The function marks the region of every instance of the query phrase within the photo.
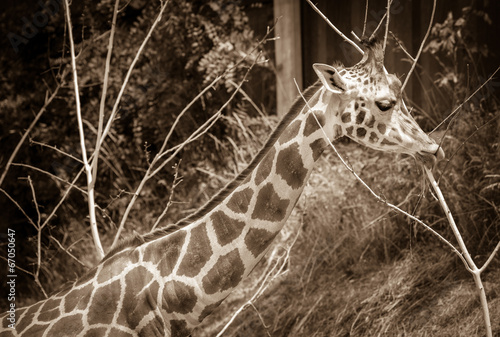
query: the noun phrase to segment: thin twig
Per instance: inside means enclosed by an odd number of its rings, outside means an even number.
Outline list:
[[[410,61],[415,62],[415,60],[413,56],[409,53],[403,45],[402,41],[399,41],[401,40],[397,38],[392,31],[389,31],[389,33],[395,42],[399,47],[407,56],[410,60]]]
[[[415,68],[419,58],[423,50],[424,45],[430,33],[432,26],[434,18],[437,0],[433,0],[433,6],[430,21],[425,35],[420,45],[420,47],[417,53],[417,54],[413,60],[413,63],[411,68],[408,74],[405,79],[404,83],[402,84],[401,91],[403,91],[409,80],[409,79]]]
[[[25,269],[16,264],[16,269],[21,271],[33,277],[34,277],[34,274],[32,272],[28,271]],[[8,262],[8,259],[5,257],[0,255],[0,259],[3,259],[4,261]]]
[[[51,235],[48,237],[55,242],[61,250],[62,250],[78,263],[82,266],[87,268],[88,266],[86,265],[71,253],[69,252],[69,248],[65,248],[56,238]]]
[[[327,136],[326,133],[314,113],[312,115],[316,120],[326,139],[331,148],[332,148],[343,164],[366,189],[379,201],[391,208],[424,226],[428,230],[438,237],[441,241],[451,248],[462,260],[466,266],[468,266],[467,262],[463,257],[459,251],[447,240],[428,225],[421,220],[396,206],[390,203],[372,190],[359,176],[354,170],[346,161],[338,151],[331,141]],[[312,110],[296,83],[297,90],[304,101],[308,109],[312,112]]]
[[[272,126],[266,117],[268,117],[257,105],[249,95],[240,87],[238,90],[244,97],[252,106],[263,119],[263,120],[267,127],[272,128]],[[237,84],[231,80],[227,80],[229,81],[227,82],[236,88],[238,88],[238,84]]]
[[[72,182],[70,182],[68,187],[59,201],[52,211],[47,217],[42,225],[45,226],[52,218],[63,203],[69,194],[73,187],[79,188],[76,186],[76,182],[84,171],[84,170],[83,166],[75,177]],[[82,190],[83,193],[87,193],[86,192]]]
[[[365,9],[363,25],[363,30],[361,36],[363,36],[364,37],[366,33],[367,21],[368,17],[369,1],[370,0],[366,0],[365,3]]]
[[[160,215],[157,219],[152,228],[151,231],[154,231],[162,219],[166,214],[173,201],[173,197],[175,190],[175,189],[182,181],[182,177],[180,180],[178,176],[179,172],[180,161],[179,163],[175,164],[173,168],[174,168],[175,172],[174,173],[174,178],[172,182],[171,190],[169,196],[169,198],[167,204],[164,209]]]
[[[356,43],[351,40],[345,35],[334,25],[331,22],[312,2],[311,0],[306,0],[313,9],[315,11],[322,17],[325,22],[341,36],[344,40],[350,44],[357,50],[362,54],[364,54],[364,52]]]
[[[494,249],[487,260],[479,270],[481,271],[479,272],[483,272],[491,262],[499,250],[500,248],[500,241],[499,241]]]
[[[161,3],[160,11],[147,34],[144,40],[138,50],[129,68],[125,77],[121,88],[118,94],[110,116],[101,137],[98,141],[98,146],[101,146],[108,134],[111,128],[111,126],[116,116],[120,102],[130,78],[133,70],[148,41],[149,41],[153,32],[160,21],[169,1],[168,0]]]
[[[116,29],[116,23],[120,0],[116,0],[113,12],[109,41],[108,42],[108,49],[105,64],[104,75],[103,80],[101,97],[99,111],[99,117],[97,134],[96,139],[96,147],[94,151],[94,159],[92,162],[92,181],[94,186],[97,176],[98,164],[101,145],[102,144],[99,140],[102,138],[103,132],[103,126],[104,122],[106,97],[108,86],[109,80],[110,66],[112,54],[114,37]]]
[[[442,177],[447,170],[449,165],[454,157],[455,157],[462,148],[467,144],[469,140],[473,137],[482,129],[495,120],[500,117],[500,114],[498,114],[480,126],[478,127],[463,141],[461,143],[455,150],[448,158],[445,165],[442,169],[440,174],[437,180],[438,184],[440,182]],[[445,133],[441,139],[440,144],[439,143],[440,147],[444,140],[446,133]]]
[[[30,187],[30,189],[32,193],[33,202],[36,210],[37,216],[37,228],[40,229],[41,215],[38,203],[37,202],[36,195],[32,180],[30,176],[28,174],[27,178],[26,178]]]
[[[0,186],[1,186],[14,159],[18,152],[20,148],[31,131],[52,101],[56,97],[59,90],[64,84],[65,78],[69,71],[65,69],[62,74],[60,81],[55,89],[48,99],[47,98],[44,104],[35,117],[25,132],[16,146],[5,166],[1,176],[0,177]]]
[[[39,206],[37,202],[35,190],[30,176],[28,176],[27,179],[30,189],[32,193],[33,202],[37,212],[37,221],[36,225],[37,229],[37,261],[34,274],[34,280],[36,284],[40,287],[46,299],[48,297],[46,292],[41,283],[39,277],[42,264],[42,232],[43,228],[41,225],[41,215],[39,210]]]
[[[228,99],[219,109],[216,113],[212,116],[194,132],[166,159],[159,165],[155,168],[157,162],[161,159],[164,154],[159,152],[157,154],[153,159],[127,207],[121,220],[112,244],[111,249],[115,247],[118,242],[129,214],[147,181],[158,173],[165,165],[171,161],[184,146],[196,140],[209,130],[220,117],[226,106],[232,101],[238,90],[235,90]],[[259,58],[257,57],[249,68],[241,81],[239,86],[241,87],[245,81],[253,67]],[[198,99],[202,95],[198,94],[194,99]],[[192,101],[189,105],[190,107],[194,102]],[[164,144],[166,147],[166,143],[164,140]]]
[[[224,77],[226,73],[218,76],[192,99],[183,109],[176,118],[165,138],[163,143],[157,155],[159,160],[166,152],[165,150],[172,134],[183,116],[208,90],[212,89],[214,85],[218,82]],[[152,159],[155,160],[156,158]]]
[[[65,184],[71,184],[71,183],[49,172],[34,166],[28,164],[20,163],[12,163],[12,166],[16,166],[25,167],[42,173],[47,175],[53,179],[57,181],[61,182]],[[77,186],[72,186],[74,187],[80,192],[84,194],[84,195],[88,195],[88,192],[81,188]]]
[[[15,199],[12,198],[4,189],[0,188],[0,192],[1,192],[16,206],[30,223],[36,230],[37,226],[34,221],[30,218],[24,210]]]
[[[75,156],[64,151],[63,150],[51,145],[33,140],[34,139],[30,139],[30,144],[42,146],[40,147],[46,147],[55,151],[71,159],[76,161],[81,164],[83,164],[83,161]]]
[[[248,305],[252,307],[256,313],[268,336],[271,337],[271,335],[269,331],[269,327],[271,326],[266,325],[262,316],[258,309],[255,306],[253,302],[249,302]]]
[[[386,50],[388,33],[389,29],[390,17],[390,9],[392,2],[392,0],[387,0],[386,17],[387,18],[386,23],[384,36],[383,49],[383,54],[385,57],[385,52]]]
[[[377,26],[370,36],[370,40],[374,38],[380,28],[387,17],[388,13],[387,11],[386,11],[380,20]],[[389,3],[389,8],[392,3],[392,0]],[[389,25],[386,25],[386,29],[388,26]],[[362,37],[364,37],[363,35]]]
[[[265,273],[265,276],[257,291],[252,295],[252,297],[235,311],[229,320],[219,332],[216,337],[222,336],[223,334],[232,323],[239,314],[243,311],[261,295],[265,285],[269,285],[267,281],[272,275],[278,275],[273,273],[278,267],[280,265],[280,261],[284,258],[285,255],[278,257],[276,262],[269,271]]]
[[[500,69],[500,65],[485,82],[475,90],[472,94],[467,97],[465,101],[464,101],[458,106],[444,119],[428,134],[430,134],[437,130],[440,127],[456,114],[462,107],[465,103],[466,103],[482,89],[487,83],[491,81],[496,74]]]
[[[287,271],[283,271],[284,267],[288,264],[290,256],[290,252],[297,240],[301,232],[302,227],[299,227],[293,241],[292,242],[289,247],[285,248],[285,254],[279,256],[275,263],[270,270],[265,272],[265,276],[258,289],[254,293],[251,298],[236,310],[233,314],[230,319],[225,325],[222,330],[218,333],[216,337],[222,336],[223,334],[232,323],[238,315],[248,307],[250,306],[254,308],[259,316],[260,319],[267,332],[268,327],[260,316],[260,314],[253,304],[266,290],[269,286],[278,276],[283,275]]]

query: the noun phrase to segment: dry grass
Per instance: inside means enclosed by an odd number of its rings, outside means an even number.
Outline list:
[[[262,282],[262,275],[291,244],[300,227],[301,231],[293,248],[284,274],[273,279],[262,296],[239,314],[223,336],[483,336],[482,316],[473,281],[459,260],[433,236],[375,200],[340,163],[333,153],[327,152],[322,158],[293,214],[275,243],[271,252],[244,283],[193,333],[193,337],[216,336],[237,309],[252,297]],[[475,254],[486,252],[496,240],[498,218],[481,218],[485,213],[482,206],[497,198],[492,183],[483,178],[498,168],[497,153],[491,151],[487,161],[476,160],[470,153],[481,153],[481,144],[491,143],[490,132],[470,140],[464,148],[465,153],[453,158],[441,179],[443,189],[468,243]],[[451,237],[439,208],[427,191],[421,199],[424,188],[422,173],[411,158],[376,152],[351,143],[338,146],[355,170],[377,192],[389,201],[422,218],[447,238]],[[220,175],[218,168],[201,163],[196,175],[204,179],[209,189],[191,189],[187,180],[176,193],[177,200],[196,200],[191,196],[182,194],[196,190],[216,190],[235,175],[256,152],[269,129],[261,126],[276,123],[263,117],[249,117],[245,112],[224,118],[232,131],[217,150],[226,154],[228,170]],[[499,264],[494,261],[484,279],[490,307],[494,336],[500,336]],[[131,215],[131,228],[145,233],[156,218],[156,214],[138,211]],[[448,135],[447,153],[458,151],[468,134],[464,132],[462,140]],[[74,279],[78,275],[53,272],[51,281]],[[153,193],[142,202],[158,204],[158,197]],[[173,213],[196,205],[176,204]],[[76,256],[93,256],[83,251],[77,251]],[[89,259],[82,262],[88,266],[97,262]],[[468,191],[474,190],[483,191],[479,196]],[[472,126],[457,125],[459,130]],[[68,233],[76,227],[68,224]],[[69,237],[85,236],[72,233]],[[75,267],[85,269],[74,261]],[[53,258],[61,251],[54,251]],[[53,264],[61,267],[64,262]]]
[[[261,298],[254,303],[256,310],[248,308],[240,314],[223,336],[480,336],[484,334],[482,313],[473,282],[458,258],[429,234],[395,214],[373,199],[331,154],[327,154],[313,175],[293,215],[284,228],[284,234],[276,243],[276,247],[289,246],[295,232],[302,224],[302,230],[292,251],[287,273],[274,281]],[[438,219],[438,215],[426,214],[433,200],[419,199],[422,174],[412,159],[370,151],[353,144],[340,146],[341,151],[349,154],[349,160],[357,172],[390,201],[397,204],[403,200],[402,209],[424,213],[426,219]],[[215,336],[229,319],[232,313],[252,296],[257,280],[264,270],[265,262],[254,271],[251,278],[193,333],[193,337]],[[499,289],[495,281],[500,275],[497,265],[485,276],[494,334],[500,335],[499,317],[500,311]],[[442,224],[438,221],[435,228],[440,229]]]

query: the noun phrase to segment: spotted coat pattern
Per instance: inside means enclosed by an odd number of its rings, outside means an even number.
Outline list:
[[[16,311],[16,329],[8,329],[8,314],[0,317],[2,324],[0,337],[23,336],[71,337],[112,336],[142,337],[159,336],[186,336],[229,295],[253,269],[266,252],[286,221],[298,199],[316,162],[327,145],[327,141],[345,135],[372,148],[415,155],[440,154],[438,147],[418,126],[408,112],[401,99],[400,83],[397,77],[383,73],[380,45],[368,45],[364,59],[354,67],[346,68],[315,64],[314,68],[321,82],[307,91],[315,90],[304,103],[297,103],[262,151],[260,159],[223,198],[188,225],[172,233],[155,232],[140,243],[124,247],[105,259],[72,286],[43,301]]]

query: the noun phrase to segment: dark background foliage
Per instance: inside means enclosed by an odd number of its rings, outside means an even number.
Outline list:
[[[107,232],[113,233],[133,191],[143,175],[151,158],[156,154],[177,115],[200,91],[218,76],[227,73],[187,113],[173,134],[169,148],[179,144],[219,109],[229,98],[264,45],[260,45],[239,2],[215,1],[170,1],[165,15],[142,54],[125,92],[111,133],[105,143],[98,176],[96,202],[100,206],[99,226],[105,244],[110,244]],[[53,90],[70,61],[66,35],[63,5],[53,0],[44,9],[40,1],[10,3],[2,13],[2,53],[1,114],[0,140],[3,166],[23,133],[44,102],[46,91]],[[207,179],[197,168],[216,172],[224,168],[237,169],[233,160],[234,149],[228,139],[238,139],[241,133],[235,126],[233,114],[248,116],[259,115],[241,95],[237,95],[223,112],[225,117],[196,143],[188,146],[144,189],[138,209],[151,207],[151,215],[135,214],[127,230],[141,232],[149,230],[167,202],[174,172],[173,165],[183,160],[178,173],[185,180],[176,195],[184,212],[169,212],[164,220],[168,224],[186,215],[190,208],[204,201],[211,189],[198,188]],[[86,146],[89,152],[94,149],[105,59],[107,51],[111,16],[114,1],[103,1],[93,4],[75,1],[71,7],[74,34],[77,47],[77,64],[83,117],[85,121]],[[30,140],[56,147],[81,159],[75,112],[73,86],[69,74],[57,97],[41,118],[15,160],[35,167],[67,181],[71,180],[81,168],[80,163],[49,148],[34,144]],[[83,251],[92,252],[86,218],[87,206],[81,192],[73,191],[43,234],[43,262],[41,280],[51,290],[82,271],[77,263],[72,276],[59,274],[61,249],[49,237],[54,237],[66,247],[81,240],[85,241]],[[158,12],[159,3],[134,1],[120,10],[115,38],[106,111],[109,115],[131,62]],[[42,221],[60,199],[67,185],[31,168],[12,166],[2,186],[33,220],[38,218],[26,177],[30,176],[35,186],[37,202],[42,208]],[[17,264],[31,271],[36,260],[35,228],[27,223],[22,213],[2,193],[0,200],[5,216],[2,220],[2,232],[8,227],[16,230],[18,250]],[[265,64],[259,63],[246,81],[253,84],[252,78],[259,78],[259,85],[244,84],[243,90],[259,104],[261,111],[272,112],[274,108],[273,74]],[[30,293],[30,276],[21,275],[20,293]],[[37,20],[37,12],[52,13],[45,25]],[[83,174],[77,185],[86,186]],[[96,263],[90,254],[87,266]]]

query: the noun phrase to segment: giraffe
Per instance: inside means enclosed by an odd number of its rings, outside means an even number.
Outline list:
[[[247,168],[198,211],[172,226],[129,239],[113,250],[95,267],[71,286],[40,302],[17,310],[15,329],[8,329],[8,315],[3,315],[1,337],[14,336],[86,337],[91,336],[186,336],[228,296],[253,269],[265,254],[273,240],[283,226],[295,205],[316,162],[329,141],[345,135],[373,149],[407,154],[431,163],[444,157],[444,151],[424,133],[408,112],[402,100],[401,83],[396,76],[384,72],[382,47],[374,41],[364,41],[365,54],[359,63],[349,68],[339,65],[313,64],[319,79],[297,99],[264,146]]]

